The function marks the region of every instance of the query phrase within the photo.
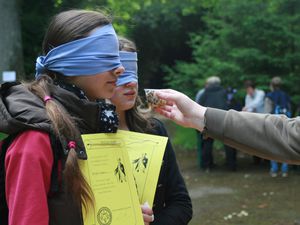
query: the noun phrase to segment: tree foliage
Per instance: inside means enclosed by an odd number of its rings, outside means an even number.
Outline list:
[[[251,79],[256,81],[260,87],[268,90],[269,82],[272,76],[281,76],[288,87],[289,92],[293,97],[294,101],[299,101],[299,89],[296,84],[300,82],[299,69],[299,64],[300,56],[299,52],[300,36],[299,28],[300,16],[300,2],[296,0],[272,0],[266,1],[260,0],[252,1],[242,0],[238,1],[230,0],[220,0],[205,18],[205,22],[208,29],[204,32],[194,32],[190,37],[190,44],[193,49],[193,53],[192,62],[180,61],[172,68],[167,68],[168,74],[167,80],[170,86],[180,90],[192,96],[196,93],[197,88],[204,85],[205,80],[208,76],[217,75],[221,77],[225,85],[238,87],[242,87],[242,82],[246,79]]]
[[[172,66],[175,62],[175,60],[184,60],[188,61],[191,57],[192,50],[187,42],[190,32],[194,32],[205,29],[202,19],[206,12],[203,6],[203,1],[197,1],[189,0],[183,1],[179,0],[175,0],[171,3],[168,1],[153,1],[152,4],[141,9],[135,16],[136,25],[132,33],[132,36],[140,50],[139,55],[140,62],[139,66],[140,70],[141,82],[144,86],[158,88],[165,87],[164,83],[165,73],[163,69],[165,65]]]
[[[261,88],[268,90],[269,81],[272,76],[278,75],[282,77],[289,92],[293,97],[294,102],[300,101],[300,94],[296,84],[299,83],[299,63],[300,55],[299,51],[300,39],[299,35],[300,1],[296,0],[238,0],[126,0],[122,1],[114,0],[46,0],[37,2],[33,0],[21,1],[22,3],[21,18],[25,65],[25,70],[31,79],[32,77],[36,57],[40,54],[43,35],[50,17],[56,13],[66,9],[75,8],[82,8],[94,10],[103,10],[114,17],[114,25],[119,35],[128,37],[136,42],[139,52],[139,74],[141,87],[157,88],[169,86],[194,96],[197,90],[204,85],[205,80],[208,76],[217,75],[221,77],[225,86],[242,87],[242,81],[248,78],[255,80]]]
[[[203,1],[189,0],[182,1],[178,0],[169,1],[165,0],[127,0],[123,1],[111,0],[107,0],[107,8],[112,12],[114,19],[114,25],[118,34],[126,36],[136,42],[139,52],[139,66],[140,86],[145,87],[154,87],[156,88],[164,86],[164,76],[163,65],[173,65],[176,59],[188,60],[191,56],[191,48],[187,43],[189,32],[202,29],[201,17],[205,14],[203,5],[210,5],[213,1],[201,0]]]

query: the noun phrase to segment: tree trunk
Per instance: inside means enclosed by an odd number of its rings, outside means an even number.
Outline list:
[[[21,39],[21,28],[20,24],[19,15],[18,0],[0,0],[0,77],[2,77],[2,71],[12,70],[16,71],[18,78],[22,77],[24,69],[23,66],[22,42]]]

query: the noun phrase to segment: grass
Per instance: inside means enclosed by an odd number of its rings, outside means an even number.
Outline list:
[[[176,124],[169,121],[165,121],[165,123],[172,138],[172,144],[183,151],[192,151],[195,149],[197,142],[197,137],[195,129],[187,128],[177,125]],[[214,148],[218,149],[219,150],[223,148],[223,144],[219,141],[216,140],[214,143]]]
[[[6,136],[7,138],[7,135],[2,133],[0,133],[0,141],[4,139]]]
[[[167,122],[168,130],[172,137],[172,144],[177,146],[181,148],[182,149],[189,151],[194,149],[196,145],[196,132],[194,129],[186,128],[179,126],[173,123],[172,124],[168,123]]]

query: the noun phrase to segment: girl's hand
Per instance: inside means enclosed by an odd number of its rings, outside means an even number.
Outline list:
[[[142,206],[141,204],[141,207],[143,215],[144,223],[145,225],[149,225],[150,223],[154,221],[154,217],[153,212],[148,203],[149,202],[145,202]]]

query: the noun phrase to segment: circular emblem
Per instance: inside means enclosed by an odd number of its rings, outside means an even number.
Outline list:
[[[103,207],[99,209],[97,215],[97,220],[100,225],[110,225],[112,221],[112,214],[110,209],[106,207]]]

